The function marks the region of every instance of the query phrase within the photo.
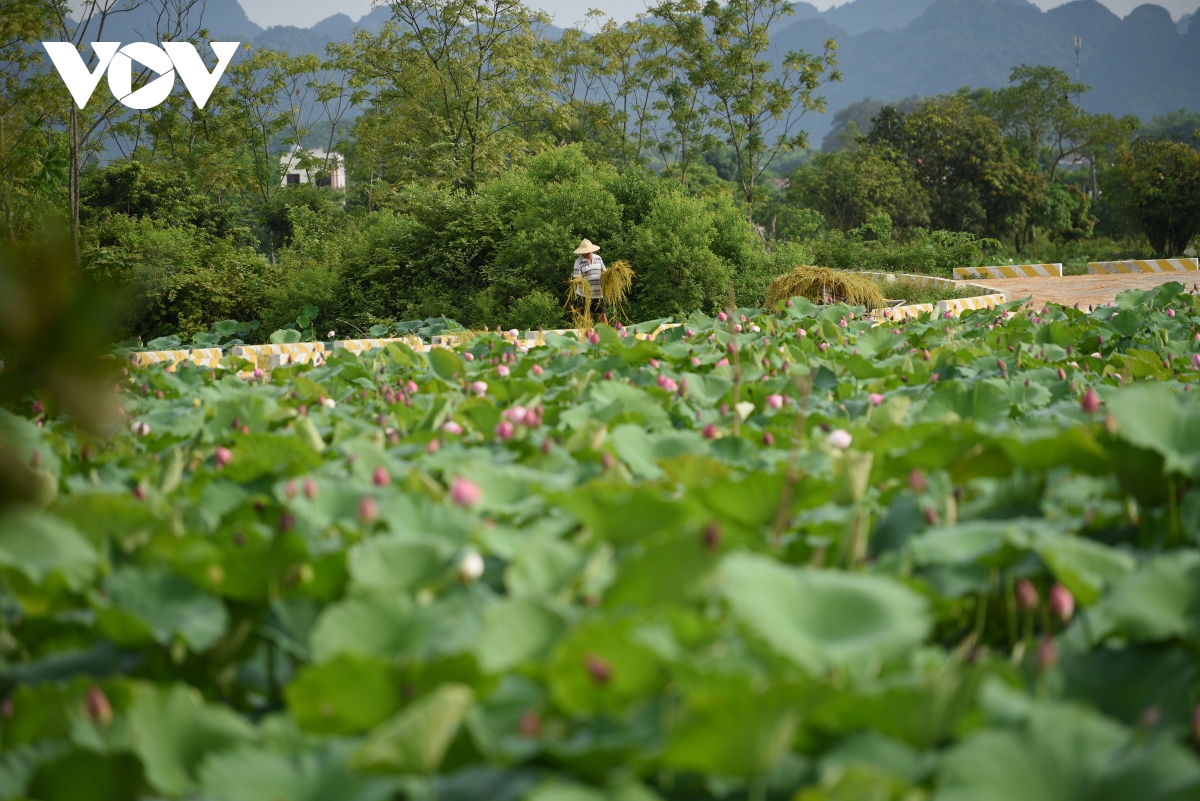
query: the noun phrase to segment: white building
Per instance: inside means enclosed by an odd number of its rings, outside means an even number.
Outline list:
[[[281,156],[281,187],[292,185],[308,184],[312,180],[319,186],[342,190],[346,188],[346,178],[344,158],[341,154],[334,152],[328,153],[322,148],[303,150],[294,146],[286,153]]]

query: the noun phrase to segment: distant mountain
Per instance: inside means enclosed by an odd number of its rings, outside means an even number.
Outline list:
[[[804,121],[815,146],[832,129],[834,113],[869,98],[882,102],[955,91],[962,86],[998,88],[1006,83],[1012,67],[1024,64],[1057,66],[1073,76],[1075,71],[1074,36],[1083,39],[1081,79],[1095,89],[1082,100],[1087,109],[1119,115],[1134,114],[1145,120],[1181,109],[1200,110],[1200,25],[1192,25],[1195,13],[1175,22],[1163,7],[1143,4],[1122,20],[1097,0],[1074,0],[1044,13],[1028,0],[852,0],[823,12],[808,2],[796,2],[793,16],[783,20],[771,34],[777,57],[793,49],[819,53],[829,37],[839,42],[838,65],[844,80],[824,88],[830,114],[808,116]],[[202,21],[214,40],[249,41],[254,47],[323,55],[329,42],[349,41],[356,27],[377,32],[391,16],[386,5],[357,20],[339,12],[308,28],[277,26],[265,30],[251,21],[236,0],[206,0]],[[125,41],[149,40],[155,28],[147,6],[113,17],[104,38]]]
[[[816,52],[830,36],[839,42],[838,65],[844,81],[824,87],[830,111],[838,111],[866,98],[889,100],[951,92],[962,86],[998,88],[1006,83],[1012,67],[1025,64],[1056,66],[1075,76],[1074,36],[1083,39],[1081,79],[1094,89],[1082,101],[1089,110],[1120,115],[1133,114],[1145,119],[1182,108],[1200,109],[1200,25],[1182,35],[1165,8],[1143,4],[1123,20],[1095,0],[1075,0],[1046,12],[1022,0],[936,0],[920,15],[900,30],[871,30],[855,35],[831,23],[831,11],[816,18],[793,20],[773,38],[782,53],[796,48]],[[806,120],[813,142],[820,142],[832,124],[832,113]],[[857,0],[836,10],[880,0]]]

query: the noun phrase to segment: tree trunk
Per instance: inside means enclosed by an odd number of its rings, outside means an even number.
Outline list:
[[[76,266],[81,264],[80,232],[80,164],[78,118],[76,105],[71,101],[70,109],[69,130],[70,163],[69,168],[69,204],[72,247]]]

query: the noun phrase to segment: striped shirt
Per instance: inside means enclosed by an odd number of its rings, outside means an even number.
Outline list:
[[[601,275],[606,268],[601,258],[595,254],[583,255],[578,258],[574,265],[573,278],[584,276],[591,285],[591,299],[602,299],[601,280]],[[582,295],[581,291],[577,288],[577,294]]]

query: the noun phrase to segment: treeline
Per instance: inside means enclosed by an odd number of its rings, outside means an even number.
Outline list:
[[[437,3],[396,0],[388,26],[330,47],[326,59],[247,49],[202,110],[181,91],[155,109],[132,113],[99,91],[85,110],[75,109],[62,83],[39,58],[41,40],[85,41],[103,19],[72,20],[66,2],[0,0],[0,191],[6,239],[17,248],[56,227],[70,240],[87,281],[125,294],[119,325],[128,335],[191,337],[224,319],[261,320],[263,333],[291,324],[305,306],[321,310],[312,330],[348,334],[388,322],[446,315],[470,327],[561,325],[573,248],[583,236],[601,244],[606,260],[627,259],[638,275],[627,314],[644,319],[723,306],[732,287],[740,304],[758,303],[771,279],[799,263],[936,273],[988,259],[1181,254],[1200,228],[1200,159],[1192,148],[1166,137],[1137,137],[1137,121],[1081,112],[1075,99],[1085,90],[1056,69],[1019,67],[1005,90],[960,93],[877,110],[866,134],[847,128],[832,152],[813,155],[801,125],[805,113],[825,110],[820,88],[838,77],[834,41],[819,54],[774,52],[768,29],[791,10],[782,0],[734,0],[725,5],[665,0],[628,26],[592,17],[590,31],[546,37],[547,18],[514,0]],[[283,185],[280,153],[320,136],[324,151],[344,153],[349,189]],[[159,37],[206,41],[204,30],[190,24],[200,0],[140,0],[161,5]],[[302,149],[297,158],[316,180],[339,166]]]

